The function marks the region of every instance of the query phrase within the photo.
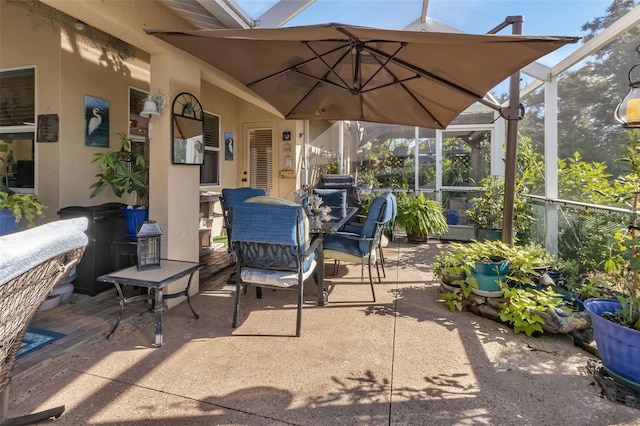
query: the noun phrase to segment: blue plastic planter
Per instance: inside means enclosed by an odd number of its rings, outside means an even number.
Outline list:
[[[605,367],[623,378],[640,386],[640,331],[635,330],[615,323],[600,316],[605,312],[613,312],[621,307],[619,300],[605,299],[589,299],[584,302],[585,309],[590,313],[594,336],[601,359]]]
[[[0,209],[0,235],[4,235],[12,233],[17,231],[20,227],[21,221],[16,222],[14,217],[12,211],[8,209]]]

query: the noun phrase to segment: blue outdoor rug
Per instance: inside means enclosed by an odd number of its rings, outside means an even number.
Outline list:
[[[60,333],[38,328],[30,327],[27,331],[24,338],[18,353],[17,358],[24,356],[67,335]]]

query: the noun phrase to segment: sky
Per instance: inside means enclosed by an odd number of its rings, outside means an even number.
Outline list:
[[[524,16],[523,35],[583,36],[582,26],[598,17],[605,16],[608,8],[613,0],[430,0],[426,16],[449,26],[467,33],[476,34],[484,34],[503,22],[507,16],[520,15]],[[332,22],[392,29],[402,29],[420,17],[422,9],[422,0],[317,0],[284,26],[294,26],[327,23]],[[254,19],[258,17],[272,6],[278,0],[235,0]],[[581,42],[561,48],[542,58],[538,62],[551,67],[557,64],[565,57],[580,46]],[[512,34],[510,25],[499,33],[505,35]],[[504,83],[495,92],[499,93],[508,91]]]

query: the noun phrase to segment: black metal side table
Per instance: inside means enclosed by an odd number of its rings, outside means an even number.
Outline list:
[[[191,305],[189,292],[191,281],[195,272],[205,266],[201,263],[162,259],[161,268],[142,271],[138,271],[136,265],[97,277],[98,281],[113,283],[119,295],[121,308],[116,322],[106,339],[111,338],[119,325],[125,305],[135,301],[150,299],[154,301],[153,310],[155,314],[155,338],[154,347],[159,347],[163,345],[162,322],[162,315],[164,308],[164,300],[182,296],[186,296],[188,305],[195,318],[200,318]],[[163,294],[163,288],[169,284],[188,275],[189,277],[185,289],[179,292],[170,294]],[[121,285],[130,285],[148,288],[150,292],[146,294],[125,298]]]
[[[137,241],[132,241],[128,238],[124,239],[120,239],[112,241],[112,252],[114,259],[115,270],[119,270],[128,266],[136,265],[137,249]]]

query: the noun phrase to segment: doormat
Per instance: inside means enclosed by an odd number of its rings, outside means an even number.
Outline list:
[[[67,335],[65,334],[37,328],[29,327],[25,335],[17,356],[19,358],[39,349],[44,346]]]

